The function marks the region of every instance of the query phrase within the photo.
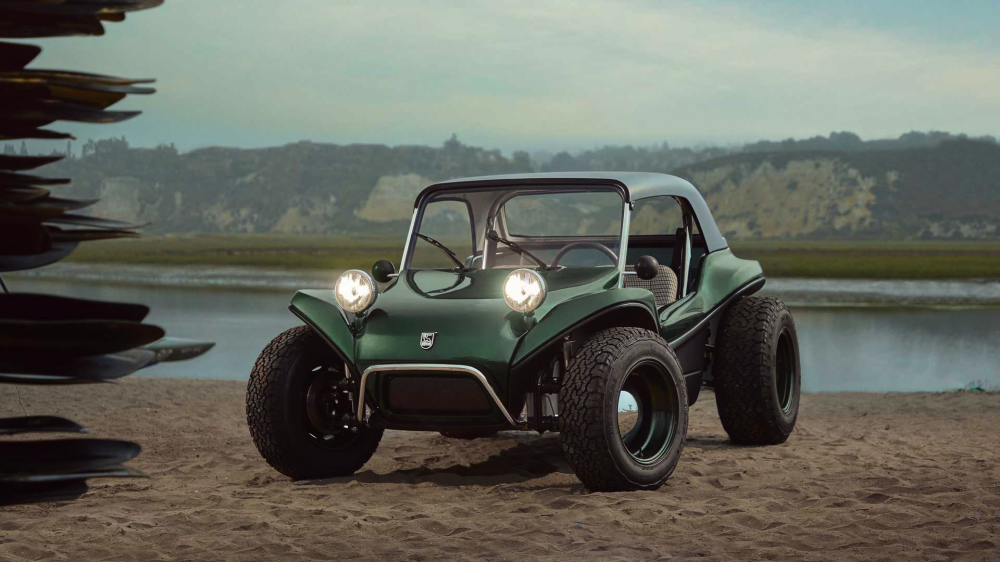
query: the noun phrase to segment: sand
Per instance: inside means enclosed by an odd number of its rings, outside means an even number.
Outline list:
[[[133,439],[145,447],[141,456],[129,463],[152,477],[140,480],[92,480],[92,491],[77,501],[0,508],[0,560],[270,560],[527,560],[536,559],[657,560],[677,558],[712,560],[1000,560],[1000,395],[980,393],[916,394],[837,394],[804,396],[799,426],[786,444],[763,448],[735,447],[726,440],[709,391],[693,409],[687,449],[673,477],[656,493],[587,494],[565,463],[557,435],[505,432],[494,438],[469,442],[450,440],[433,433],[388,432],[373,460],[354,477],[295,483],[270,469],[257,454],[245,425],[242,382],[132,378],[119,384],[56,388],[20,387],[20,401],[28,414],[59,414],[88,425],[94,436]],[[21,415],[22,409],[11,385],[0,386],[0,416]]]

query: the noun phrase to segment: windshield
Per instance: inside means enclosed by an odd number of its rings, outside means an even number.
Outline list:
[[[615,188],[595,187],[519,187],[498,189],[443,190],[428,196],[419,211],[410,240],[407,269],[447,269],[587,267],[618,267],[620,257],[624,200]]]

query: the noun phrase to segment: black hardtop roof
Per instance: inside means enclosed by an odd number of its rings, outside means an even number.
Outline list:
[[[565,185],[578,187],[582,184],[601,185],[617,185],[624,189],[628,203],[653,197],[668,196],[681,197],[689,203],[697,218],[699,226],[710,251],[727,247],[725,240],[722,236],[700,192],[689,182],[681,178],[666,174],[642,172],[586,172],[557,172],[514,174],[460,178],[434,184],[424,189],[416,199],[415,206],[419,206],[420,202],[429,194],[434,191],[464,187],[495,187],[525,185]]]

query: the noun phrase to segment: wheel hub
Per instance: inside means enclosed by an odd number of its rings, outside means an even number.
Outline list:
[[[775,383],[779,407],[786,414],[790,411],[795,390],[794,361],[794,348],[788,330],[786,329],[781,331],[778,338],[775,367]]]
[[[305,396],[307,417],[313,429],[321,435],[336,435],[350,428],[350,424],[344,421],[353,419],[353,404],[350,398],[349,391],[344,389],[339,383],[341,379],[336,372],[329,368],[320,368],[310,384]]]
[[[678,424],[677,397],[661,366],[649,362],[636,365],[624,380],[619,396],[618,421],[621,440],[629,454],[638,462],[644,464],[655,463],[671,444]],[[632,409],[621,412],[625,399]]]

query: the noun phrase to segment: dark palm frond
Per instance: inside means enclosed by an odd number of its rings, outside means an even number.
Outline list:
[[[146,78],[137,79],[117,77],[110,75],[53,69],[20,69],[13,71],[6,72],[2,75],[13,84],[24,82],[29,85],[47,85],[52,84],[63,87],[77,87],[85,89],[96,89],[100,92],[100,87],[109,87],[113,86],[122,87],[132,86],[136,84],[145,84],[154,83],[156,79]],[[133,92],[127,91],[123,93],[154,93],[146,91]]]
[[[0,188],[0,205],[6,202],[22,203],[38,199],[46,196],[50,194],[49,189],[29,186],[11,186]]]
[[[18,271],[23,271],[46,266],[60,261],[72,253],[80,242],[75,241],[53,242],[49,239],[46,248],[32,253],[6,253],[0,252],[0,273]]]
[[[38,442],[0,442],[0,476],[16,474],[64,474],[81,471],[89,471],[114,466],[132,459],[140,453],[141,448],[138,444],[126,441],[107,439],[58,439]]]
[[[10,155],[0,155],[0,170],[6,170],[17,171],[30,170],[63,159],[63,156],[32,156]]]
[[[0,72],[8,72],[22,69],[26,66],[40,54],[41,50],[39,46],[17,43],[13,43],[0,41]]]
[[[157,363],[183,361],[195,358],[207,352],[214,347],[215,343],[211,342],[198,341],[171,337],[165,337],[158,341],[144,346],[141,349],[152,351],[156,354],[154,360],[147,367]]]
[[[139,471],[119,464],[102,468],[86,469],[69,472],[59,472],[36,474],[30,473],[0,474],[0,485],[7,484],[27,484],[47,482],[70,482],[76,480],[85,480],[89,478],[146,478],[146,475]]]
[[[16,116],[4,118],[0,115],[0,128],[6,124],[19,125],[27,125],[37,128],[44,127],[58,120],[97,124],[107,124],[120,122],[139,116],[141,111],[107,111],[84,105],[53,99],[42,99],[23,104]]]
[[[143,478],[147,476],[140,471],[121,465],[115,465],[107,467],[94,469],[86,469],[65,473],[60,472],[54,473],[20,473],[8,474],[0,473],[0,485],[7,484],[50,483],[76,481],[94,478],[110,477],[117,478]]]
[[[56,386],[69,385],[96,384],[114,382],[115,378],[91,378],[76,376],[61,376],[39,375],[17,374],[6,373],[0,372],[0,384],[32,385],[33,386]],[[123,374],[122,376],[126,376],[133,373],[134,371]]]
[[[14,127],[0,128],[0,140],[28,139],[45,140],[71,140],[76,138],[72,134],[31,127],[23,127]]]
[[[11,294],[0,294],[0,318],[11,320],[51,321],[82,320],[121,320],[135,322],[140,322],[150,313],[147,305],[92,300],[33,293],[13,293]]]
[[[30,13],[69,15],[108,15],[119,14],[152,8],[162,4],[164,0],[6,0],[5,9]]]
[[[6,477],[0,476],[0,506],[18,504],[43,502],[66,501],[77,499],[89,490],[85,480],[95,478],[146,478],[145,474],[137,470],[120,465],[114,465],[103,468],[66,473],[36,474],[13,474]]]
[[[57,224],[81,227],[86,227],[109,231],[131,231],[149,226],[151,223],[134,224],[125,222],[83,215],[72,214],[66,213],[52,219],[45,221],[50,224]],[[0,198],[1,200],[4,192],[0,191]]]
[[[82,36],[102,36],[105,31],[100,19],[95,16],[55,15],[20,12],[11,10],[5,3],[0,10],[0,37],[20,39],[48,37]]]
[[[0,357],[36,356],[41,355],[50,360],[109,354],[128,350],[157,341],[165,335],[163,329],[158,326],[126,321],[110,320],[33,321],[0,319]]]
[[[87,433],[86,429],[71,420],[55,416],[27,416],[11,418],[0,418],[0,435],[8,435],[37,432],[48,433]]]
[[[0,484],[0,506],[44,502],[68,501],[77,499],[89,490],[86,480],[80,479],[67,482],[18,483]]]
[[[71,213],[92,205],[96,200],[74,200],[53,196],[45,186],[65,185],[71,180],[21,173],[54,161],[59,157],[22,156],[6,155],[0,158],[0,272],[36,268],[59,261],[73,251],[79,242],[137,236],[135,230],[144,226]],[[112,123],[135,117],[139,111],[111,111],[107,109],[130,94],[149,94],[155,91],[143,85],[153,81],[54,69],[25,69],[26,65],[38,54],[38,50],[11,43],[0,43],[0,54],[6,57],[0,67],[0,97],[5,103],[0,109],[0,139],[35,138],[66,138],[70,135],[40,128],[56,121],[72,121],[92,123]],[[61,18],[92,19],[99,16],[113,19],[114,15],[159,4],[159,1],[137,0],[106,1],[101,0],[9,0],[0,4],[0,19],[13,12],[17,17],[0,24],[0,37],[11,22],[49,18],[54,13],[60,29],[77,29]]]
[[[69,230],[63,230],[50,226],[49,228],[53,243],[66,242],[79,242],[127,238],[135,238],[141,236],[137,232],[130,230],[119,230],[102,228],[92,229],[85,229],[81,228]]]
[[[134,229],[142,226],[81,215],[67,214],[67,211],[77,210],[93,204],[98,200],[71,200],[52,197],[47,195],[30,199],[26,197],[15,200],[6,199],[2,194],[6,191],[0,187],[0,235],[0,272],[32,269],[56,262],[70,254],[79,242],[110,239],[130,238],[140,236]],[[57,224],[74,228],[61,229]]]
[[[149,311],[146,306],[29,294],[0,294],[0,383],[31,384],[75,384],[113,381],[157,362],[188,359],[206,352],[214,344],[165,338],[162,328],[141,323]],[[46,186],[62,186],[70,181],[22,173],[60,159],[53,157],[2,155],[0,159],[0,272],[30,269],[57,262],[71,253],[80,242],[135,236],[139,225],[73,213],[97,202],[54,197]],[[27,69],[40,52],[38,47],[0,41],[0,140],[73,138],[68,134],[41,128],[57,121],[112,123],[138,116],[138,111],[111,111],[107,109],[131,94],[152,94],[148,79],[133,79],[52,69]],[[140,446],[122,440],[72,440],[0,442],[0,505],[74,499],[88,491],[86,479],[104,477],[135,477],[144,475],[120,464],[137,456]],[[104,34],[104,22],[122,22],[127,12],[158,6],[163,0],[0,0],[0,37],[22,38]],[[29,432],[83,432],[83,427],[62,418],[37,416],[0,420],[0,435]]]
[[[7,203],[0,206],[0,217],[12,222],[16,221],[29,222],[35,221],[40,222],[56,217],[70,211],[79,210],[98,203],[98,199],[84,200],[78,200],[53,197],[51,195],[25,203]]]
[[[45,185],[64,185],[70,183],[71,180],[67,178],[51,178],[19,173],[0,172],[0,186],[22,186]]]
[[[138,116],[139,111],[114,111],[109,108],[131,94],[153,94],[152,79],[136,79],[58,69],[26,68],[41,52],[37,47],[0,41],[0,140],[26,138],[59,139],[72,137],[67,134],[41,128],[57,121],[71,121],[89,123],[115,123]],[[70,180],[20,173],[55,161],[59,157],[20,156],[0,156],[0,272],[34,268],[54,263],[71,253],[79,242],[137,236],[135,230],[143,226],[71,213],[93,204],[96,200],[77,201],[53,196],[46,187],[68,184]],[[125,13],[158,6],[163,0],[5,0],[0,3],[0,37],[30,37],[103,34],[103,21],[122,21]]]
[[[46,252],[52,249],[53,244],[47,228],[38,221],[27,222],[19,221],[0,210],[0,271],[17,271],[13,269],[7,269],[3,268],[5,259],[33,255]]]
[[[145,349],[132,349],[118,353],[96,356],[89,356],[66,360],[45,358],[36,356],[11,359],[0,359],[0,382],[39,385],[57,385],[108,382],[127,376],[138,370],[154,364],[157,352]]]
[[[14,38],[30,38],[84,35],[99,36],[105,34],[102,21],[115,22],[123,21],[127,12],[151,8],[162,4],[162,0],[5,0],[0,6],[0,36]]]

